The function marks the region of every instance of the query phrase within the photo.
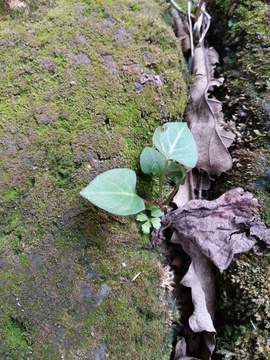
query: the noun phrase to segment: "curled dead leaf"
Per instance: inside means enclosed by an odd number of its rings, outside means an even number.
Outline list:
[[[246,252],[251,250],[259,239],[268,243],[270,236],[270,229],[266,228],[265,224],[260,221],[260,217],[257,214],[257,200],[253,198],[253,195],[245,191],[241,188],[236,188],[225,193],[217,199],[212,201],[202,200],[191,200],[182,207],[174,211],[168,213],[162,217],[162,225],[160,229],[152,234],[152,242],[155,246],[162,242],[164,238],[163,231],[169,227],[178,233],[177,242],[182,245],[183,242],[189,241],[197,245],[203,254],[209,259],[221,270],[226,269],[233,258],[234,254]]]
[[[219,60],[217,52],[212,48],[206,48],[200,43],[196,48],[194,54],[194,63],[193,70],[195,78],[195,82],[190,97],[190,101],[185,114],[186,120],[196,141],[199,156],[197,166],[205,171],[210,175],[219,175],[232,167],[232,159],[227,149],[232,143],[235,136],[232,132],[224,130],[221,124],[223,120],[222,106],[219,101],[209,96],[209,93],[214,86],[222,86],[224,78],[214,79],[214,69]]]
[[[181,42],[181,46],[184,53],[186,53],[190,50],[191,46],[190,41],[190,37],[188,32],[180,16],[179,15],[177,10],[173,8],[171,12],[174,22],[175,28],[175,32],[177,37]]]
[[[192,259],[187,272],[181,281],[182,285],[191,289],[191,294],[194,310],[188,321],[192,331],[196,333],[203,333],[202,337],[203,341],[196,356],[200,356],[201,359],[210,359],[215,347],[215,337],[216,331],[213,324],[213,320],[216,306],[215,281],[214,267],[210,260],[202,253],[198,245],[188,240],[181,241],[182,250]],[[179,242],[179,235],[177,231],[175,231],[171,240],[174,244]]]

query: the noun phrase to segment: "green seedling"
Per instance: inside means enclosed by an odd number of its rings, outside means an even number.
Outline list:
[[[160,210],[160,209],[153,205],[146,204],[146,206],[145,213],[141,213],[137,215],[136,220],[143,223],[141,227],[143,234],[148,235],[150,234],[151,228],[158,229],[159,229],[161,225],[161,221],[160,218],[164,213],[164,211]]]
[[[153,147],[147,147],[143,149],[140,158],[140,165],[143,173],[156,175],[159,180],[159,187],[157,197],[157,201],[149,201],[138,196],[136,192],[136,174],[133,170],[126,168],[112,169],[100,174],[85,188],[79,194],[95,205],[111,213],[119,215],[130,215],[138,213],[145,210],[145,204],[157,206],[162,210],[167,207],[175,194],[180,184],[184,184],[186,169],[183,167],[193,168],[196,164],[198,156],[196,143],[186,123],[173,122],[167,123],[155,130],[153,137]],[[173,188],[167,195],[163,195],[166,178],[174,184]]]

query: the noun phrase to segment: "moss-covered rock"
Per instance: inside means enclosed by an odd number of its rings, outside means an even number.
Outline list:
[[[151,193],[151,187],[138,171],[138,158],[143,146],[150,144],[153,131],[162,122],[181,119],[186,100],[186,87],[181,75],[182,55],[172,30],[163,21],[163,6],[152,0],[91,1],[59,0],[52,6],[47,6],[43,0],[40,7],[30,14],[2,14],[0,42],[3,55],[0,62],[1,126],[1,178],[0,303],[1,312],[0,331],[0,354],[2,359],[105,359],[107,353],[110,359],[169,359],[171,341],[170,311],[164,292],[159,286],[160,270],[160,251],[149,250],[147,244],[143,242],[133,219],[112,216],[96,208],[79,196],[79,191],[100,172],[113,167],[130,167],[138,172],[140,193]],[[142,70],[161,76],[163,84],[160,90],[148,82],[138,93],[132,87],[139,79]],[[131,280],[140,273],[135,282]]]
[[[234,4],[229,1],[214,0],[210,2],[214,13],[213,20],[212,34],[216,46],[222,54],[222,71],[225,75],[226,81],[222,91],[223,110],[229,125],[236,134],[236,139],[232,148],[232,155],[234,159],[234,166],[231,172],[224,175],[223,182],[228,189],[234,186],[243,186],[262,198],[264,205],[264,214],[265,220],[270,221],[269,170],[270,163],[269,152],[270,107],[269,84],[270,54],[270,17],[270,11],[269,4],[264,1],[258,1],[244,0]]]
[[[219,353],[222,354],[224,359],[267,359],[270,352],[269,328],[270,310],[270,303],[269,299],[270,287],[269,279],[270,271],[269,261],[265,258],[257,259],[247,254],[237,257],[227,271],[220,275],[219,282],[219,290],[220,296],[218,310],[218,317],[219,333],[217,339]]]

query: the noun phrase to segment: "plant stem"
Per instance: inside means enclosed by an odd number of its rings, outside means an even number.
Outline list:
[[[163,203],[163,205],[168,205],[175,195],[179,188],[180,184],[179,184],[175,186],[173,190],[169,196]]]
[[[165,163],[162,175],[159,180],[159,199],[162,199],[163,197],[163,193],[162,195],[163,189],[165,178],[166,173],[169,162],[169,160],[166,160]]]
[[[157,202],[147,200],[142,198],[142,199],[146,205],[147,204],[157,206],[159,206],[159,203]]]

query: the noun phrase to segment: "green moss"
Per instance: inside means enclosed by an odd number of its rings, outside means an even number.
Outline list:
[[[267,186],[269,179],[268,171],[269,157],[268,151],[269,145],[269,103],[268,86],[270,63],[270,48],[268,39],[270,35],[269,24],[269,5],[262,1],[254,1],[244,0],[234,6],[230,2],[217,0],[210,2],[215,12],[214,19],[213,34],[218,39],[222,38],[223,42],[216,45],[222,54],[223,66],[222,70],[226,76],[226,81],[224,85],[222,95],[223,109],[230,128],[237,135],[232,148],[232,155],[234,159],[234,166],[232,171],[222,176],[223,184],[219,191],[223,191],[234,186],[241,186],[254,193],[259,199],[266,221],[269,217],[268,205],[269,201],[269,192]],[[228,15],[220,18],[220,13]]]
[[[249,255],[240,255],[235,259],[230,267],[227,271],[220,275],[219,283],[220,299],[218,316],[220,324],[218,342],[218,353],[222,353],[225,359],[231,359],[236,357],[240,359],[252,358],[253,359],[263,359],[265,355],[269,353],[269,342],[268,337],[270,313],[269,290],[270,292],[268,277],[269,279],[270,263],[268,258],[255,258]]]
[[[123,218],[109,215],[83,200],[78,193],[99,173],[113,167],[130,167],[137,171],[139,179],[139,192],[151,194],[149,182],[138,170],[140,152],[144,146],[151,144],[153,132],[157,126],[166,121],[182,119],[186,98],[186,86],[181,74],[183,62],[180,48],[171,29],[162,20],[164,7],[153,1],[86,1],[80,2],[59,0],[55,5],[43,2],[35,8],[30,4],[31,15],[7,16],[2,17],[0,43],[5,49],[5,57],[0,68],[1,123],[0,136],[3,149],[0,160],[3,176],[0,181],[3,190],[0,240],[1,256],[1,308],[3,316],[0,322],[1,356],[6,359],[10,353],[15,358],[58,359],[62,356],[69,359],[92,358],[97,350],[106,352],[112,360],[130,356],[139,359],[169,359],[171,338],[170,312],[164,291],[159,288],[161,250],[153,252],[143,241],[132,218]],[[133,91],[133,85],[138,81],[142,70],[161,76],[163,84],[159,90],[148,82],[139,94]],[[15,353],[9,340],[13,330],[14,342],[21,343]],[[166,117],[161,116],[166,107]],[[27,345],[33,354],[27,353]],[[131,280],[140,273],[135,282]],[[106,349],[101,348],[105,340]]]
[[[18,359],[22,360],[27,358],[31,358],[31,342],[29,336],[25,327],[17,315],[17,308],[22,312],[19,295],[20,293],[20,284],[14,279],[15,272],[9,268],[9,270],[5,269],[4,272],[1,268],[0,273],[1,278],[0,309],[2,314],[1,318],[0,337],[0,354],[3,359]]]
[[[15,199],[18,195],[18,193],[16,189],[15,188],[11,188],[11,189],[6,190],[4,194],[4,198],[7,200],[10,200]]]
[[[223,18],[222,22],[217,23],[216,30],[223,39],[223,49],[227,47],[228,51],[226,54],[223,50],[224,70],[227,80],[224,87],[224,93],[228,94],[224,100],[224,104],[225,114],[233,118],[237,129],[241,136],[237,138],[241,145],[248,146],[251,150],[268,146],[268,132],[269,120],[267,107],[269,106],[268,86],[270,65],[269,24],[269,6],[262,1],[252,1],[246,0],[239,3],[230,12],[231,2],[215,1],[213,3],[218,6],[217,13],[221,12],[225,14],[229,12],[229,16]]]
[[[9,351],[8,358],[4,355],[6,354],[4,352],[3,355],[7,359],[15,359],[15,358],[19,360],[25,359],[25,356],[27,356],[31,355],[31,348],[28,343],[27,334],[25,329],[22,324],[21,324],[17,321],[13,319],[9,319],[11,320],[6,324],[6,337],[4,338],[4,342],[9,345],[8,346]],[[0,350],[3,351],[3,349]]]

